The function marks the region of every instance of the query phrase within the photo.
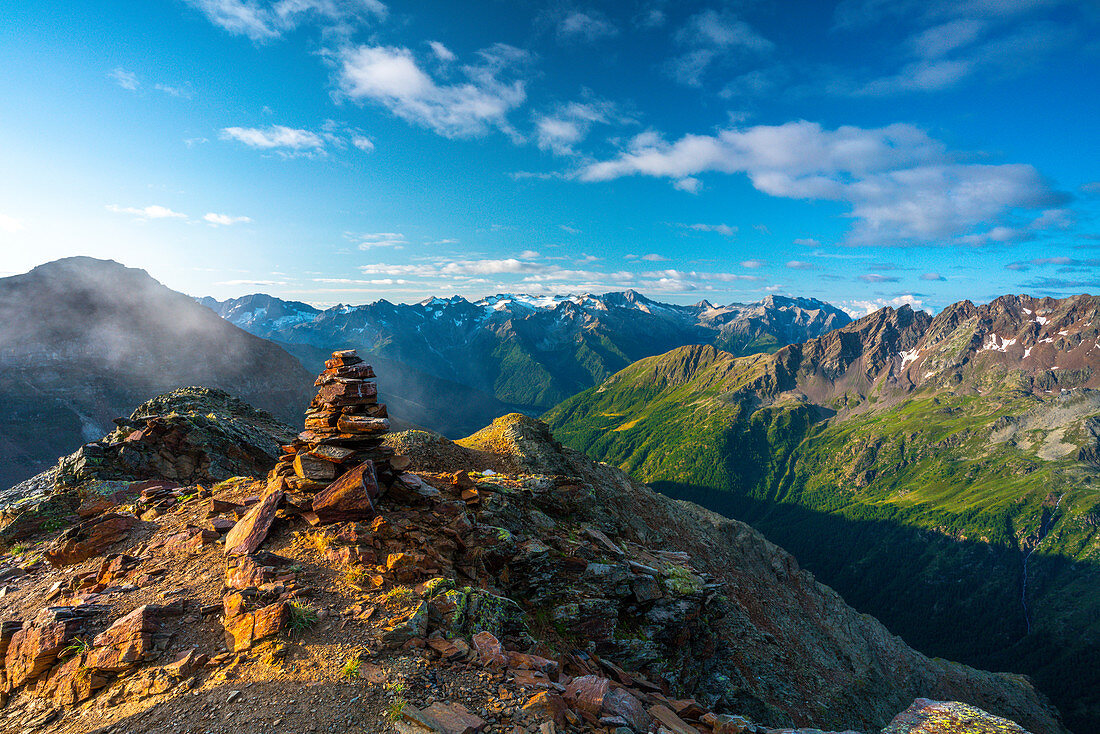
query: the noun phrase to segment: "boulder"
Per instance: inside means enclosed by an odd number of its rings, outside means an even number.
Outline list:
[[[236,554],[243,555],[255,552],[266,538],[275,519],[278,507],[284,496],[283,492],[277,491],[269,494],[260,502],[253,506],[236,524],[226,536],[225,545],[225,554]]]
[[[133,516],[114,513],[107,513],[70,528],[63,532],[44,552],[44,556],[54,567],[59,568],[78,563],[100,554],[110,546],[125,537],[137,521]]]
[[[610,680],[594,675],[585,675],[573,679],[566,688],[562,698],[571,706],[596,718],[600,717],[604,704],[604,700],[608,693],[610,685]]]
[[[918,697],[908,709],[897,716],[882,730],[882,734],[1029,734],[1025,729],[1014,722],[988,713],[983,710],[965,703],[936,701]]]
[[[313,498],[312,509],[322,523],[368,519],[375,517],[375,502],[381,495],[374,468],[373,462],[368,460],[349,470]]]
[[[93,639],[94,648],[85,654],[85,667],[94,670],[117,673],[132,667],[146,657],[152,650],[152,637],[159,627],[158,616],[161,608],[153,605],[143,605],[117,620],[106,630]]]
[[[481,664],[489,667],[502,666],[506,663],[506,661],[501,644],[497,638],[488,631],[481,631],[473,636],[473,643],[480,656]]]

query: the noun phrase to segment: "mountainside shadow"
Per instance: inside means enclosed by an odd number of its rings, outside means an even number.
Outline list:
[[[855,520],[791,504],[771,503],[698,485],[656,480],[649,485],[670,498],[687,500],[723,515],[750,524],[770,540],[793,554],[801,565],[838,592],[852,607],[875,617],[914,648],[928,655],[957,661],[982,669],[1026,674],[1060,709],[1066,724],[1075,734],[1100,734],[1100,641],[1084,635],[1055,635],[1041,626],[1028,635],[1021,598],[1022,552],[973,540],[956,540],[934,532],[880,520]],[[1035,554],[1030,560],[1028,596],[1033,618],[1041,619],[1044,592],[1060,605],[1075,601],[1057,592],[1072,579],[1079,590],[1085,573],[1089,587],[1100,591],[1100,570],[1062,556]]]

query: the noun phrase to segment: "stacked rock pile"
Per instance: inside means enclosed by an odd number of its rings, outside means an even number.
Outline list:
[[[378,403],[374,370],[352,350],[335,351],[314,383],[319,389],[305,414],[305,428],[292,443],[283,447],[283,454],[269,476],[269,490],[311,494],[331,487],[342,479],[371,488],[391,483],[394,471],[389,461],[394,451],[383,444],[383,438],[390,429],[386,406]]]

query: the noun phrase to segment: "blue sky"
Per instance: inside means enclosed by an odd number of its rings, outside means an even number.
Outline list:
[[[8,3],[0,12],[0,274],[17,273],[56,257],[80,254],[117,259],[187,293],[223,297],[261,291],[322,305],[501,292],[558,293],[632,288],[666,301],[751,301],[772,293],[820,297],[857,312],[907,302],[933,310],[966,297],[980,302],[1011,291],[1053,296],[1100,290],[1100,40],[1100,4],[1051,0],[843,0],[839,3],[515,1],[397,3],[378,0],[165,0],[156,2]]]

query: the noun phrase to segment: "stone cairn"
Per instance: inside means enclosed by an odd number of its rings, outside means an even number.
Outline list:
[[[284,453],[269,476],[268,491],[285,491],[289,499],[320,493],[313,497],[312,507],[322,520],[337,520],[324,510],[330,497],[347,511],[348,490],[354,486],[359,497],[365,489],[371,507],[358,508],[356,514],[369,514],[375,500],[381,495],[380,486],[388,486],[394,480],[394,470],[390,463],[394,451],[383,444],[383,438],[390,429],[386,406],[377,402],[377,388],[373,368],[359,357],[354,350],[335,351],[314,383],[320,388],[305,413],[305,428],[294,442],[282,447]],[[335,512],[336,507],[326,507]]]

